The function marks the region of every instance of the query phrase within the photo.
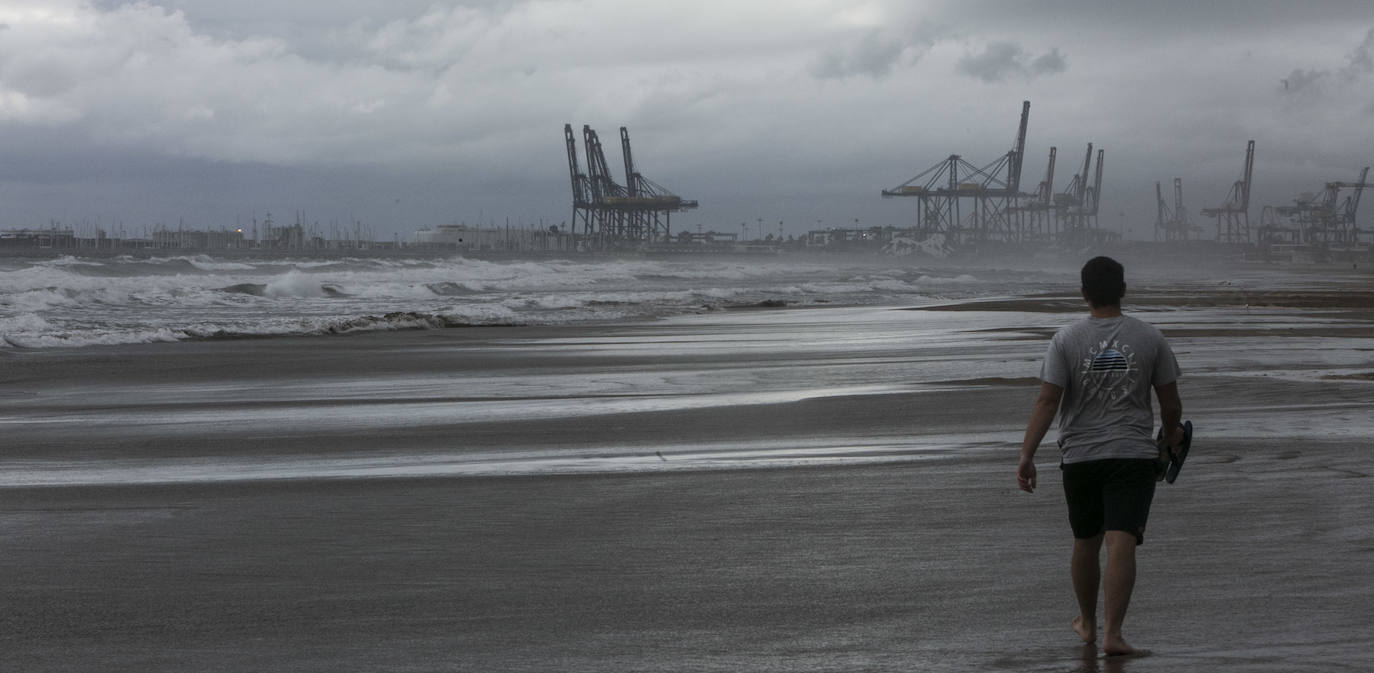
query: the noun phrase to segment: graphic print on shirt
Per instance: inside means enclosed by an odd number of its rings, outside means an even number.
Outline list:
[[[1118,340],[1104,340],[1089,349],[1088,354],[1083,358],[1080,369],[1080,379],[1081,389],[1092,398],[1104,398],[1110,401],[1118,401],[1131,393],[1135,386],[1139,369],[1136,362],[1135,353],[1131,346]]]

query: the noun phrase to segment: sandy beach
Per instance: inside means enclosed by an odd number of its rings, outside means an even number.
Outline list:
[[[1200,434],[1182,477],[1157,494],[1126,634],[1151,656],[1107,661],[1077,645],[1068,623],[1074,609],[1066,570],[1070,542],[1052,445],[1041,449],[1039,493],[1016,491],[1015,448],[1033,397],[1045,338],[1079,310],[1070,296],[1039,296],[977,305],[734,311],[617,325],[469,328],[330,337],[231,340],[0,353],[0,430],[6,437],[0,465],[0,641],[7,670],[38,671],[1330,671],[1374,668],[1374,585],[1367,571],[1374,549],[1369,362],[1374,337],[1364,295],[1287,288],[1268,303],[1183,285],[1140,292],[1127,306],[1169,333],[1185,369],[1183,401]]]

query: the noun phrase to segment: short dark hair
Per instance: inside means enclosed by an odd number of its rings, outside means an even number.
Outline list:
[[[1081,270],[1081,280],[1083,292],[1090,303],[1095,307],[1118,306],[1125,292],[1124,269],[1120,263],[1109,257],[1099,256],[1088,261]]]

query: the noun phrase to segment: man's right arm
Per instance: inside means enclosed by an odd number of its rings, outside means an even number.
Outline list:
[[[1171,446],[1177,446],[1182,442],[1184,435],[1181,424],[1182,416],[1182,406],[1176,382],[1160,385],[1155,385],[1154,389],[1159,402],[1160,408],[1161,423],[1166,439]]]
[[[1063,388],[1057,385],[1042,381],[1041,389],[1036,401],[1024,435],[1018,468],[1018,484],[1022,491],[1034,492],[1037,478],[1034,457],[1039,445],[1050,428],[1057,413],[1062,396]]]

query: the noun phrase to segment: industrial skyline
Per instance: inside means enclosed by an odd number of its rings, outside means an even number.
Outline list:
[[[271,213],[303,212],[326,227],[363,222],[382,239],[449,222],[568,223],[571,196],[558,126],[630,127],[650,176],[702,205],[673,217],[673,228],[738,229],[742,221],[795,234],[825,226],[915,225],[914,201],[877,196],[953,153],[981,167],[1006,154],[1017,104],[1033,100],[1021,191],[1033,191],[1051,147],[1062,155],[1054,191],[1062,193],[1089,141],[1111,158],[1096,214],[1101,228],[1152,239],[1159,201],[1153,184],[1181,178],[1197,224],[1203,209],[1225,206],[1249,139],[1257,142],[1249,215],[1254,229],[1264,206],[1291,207],[1335,180],[1351,181],[1374,156],[1374,7],[1358,1],[1258,7],[1243,1],[1107,7],[1085,1],[1040,4],[859,2],[769,3],[467,2],[361,0],[252,5],[215,1],[15,0],[0,8],[0,229],[46,225],[231,227]]]

